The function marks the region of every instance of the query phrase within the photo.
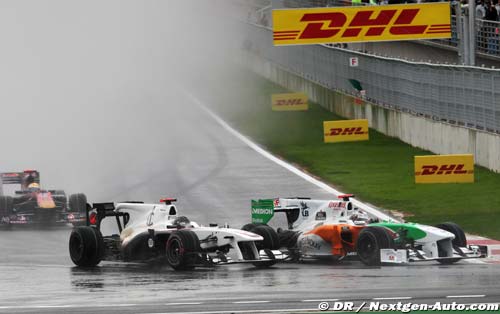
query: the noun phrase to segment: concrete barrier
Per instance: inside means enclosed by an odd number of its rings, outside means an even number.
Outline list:
[[[306,92],[310,99],[340,116],[351,119],[368,119],[370,127],[389,136],[398,138],[413,146],[428,150],[437,154],[462,154],[469,153],[474,154],[476,164],[487,168],[496,172],[500,172],[500,136],[494,134],[437,121],[424,117],[379,106],[364,100],[359,105],[354,97],[333,90],[287,71],[266,59],[251,53],[246,53],[244,63],[254,72],[294,92]]]

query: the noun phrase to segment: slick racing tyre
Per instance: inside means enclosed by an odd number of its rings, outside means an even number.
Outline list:
[[[4,217],[5,216],[9,216],[11,213],[12,215],[13,207],[13,198],[9,196],[0,196],[0,218]]]
[[[387,230],[384,227],[372,226],[363,229],[360,233],[356,244],[356,248],[358,257],[365,265],[372,266],[376,266],[381,264],[380,249],[391,249],[395,247],[393,239]]]
[[[70,256],[72,261],[78,266],[85,267],[93,267],[99,264],[104,256],[104,243],[101,232],[97,228],[91,227],[83,226],[74,228],[70,236],[69,245]]]
[[[68,211],[72,212],[76,212],[85,213],[86,211],[87,199],[85,194],[79,193],[78,194],[74,194],[70,195],[69,200],[68,207]]]
[[[200,250],[200,243],[198,237],[192,230],[182,229],[172,233],[169,238],[166,245],[166,258],[169,265],[176,270],[186,270],[193,269],[197,261]]]
[[[453,246],[463,247],[467,247],[467,242],[465,234],[462,228],[458,225],[452,222],[445,222],[447,223],[442,223],[435,226],[435,227],[449,232],[453,234],[455,237],[452,242]],[[444,264],[452,264],[457,262],[461,259],[459,258],[454,258],[450,259],[438,260],[439,263]],[[444,252],[443,254],[440,249],[439,255],[442,256],[442,254],[446,256]],[[438,250],[439,248],[439,243],[438,245]]]

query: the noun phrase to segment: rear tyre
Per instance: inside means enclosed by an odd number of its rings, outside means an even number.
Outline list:
[[[101,232],[97,228],[91,227],[83,226],[74,228],[70,236],[69,245],[70,256],[75,265],[82,267],[94,267],[99,264],[104,256],[104,243]]]
[[[0,218],[5,216],[9,216],[13,211],[13,198],[9,196],[0,196]]]
[[[198,237],[193,231],[187,230],[177,230],[170,235],[166,245],[166,257],[167,261],[172,268],[176,270],[188,270],[194,268],[200,251],[200,243]]]
[[[81,193],[77,193],[79,194],[73,194],[69,196],[68,211],[71,212],[75,212],[84,213],[86,212],[87,200],[86,195]]]
[[[445,222],[447,223],[442,223],[435,226],[435,227],[449,232],[453,234],[454,234],[455,238],[453,239],[452,244],[455,246],[461,247],[465,247],[467,246],[467,242],[465,234],[462,228],[458,225],[452,222]],[[438,260],[439,263],[446,265],[453,264],[461,260],[460,258],[454,258],[452,259]]]
[[[395,247],[393,238],[391,237],[389,233],[384,227],[373,226],[364,228],[360,233],[356,244],[356,248],[358,257],[365,265],[372,266],[376,266],[381,264],[380,249],[392,249]]]

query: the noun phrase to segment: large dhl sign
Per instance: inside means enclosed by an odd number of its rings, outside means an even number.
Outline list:
[[[272,111],[299,111],[308,110],[308,99],[307,95],[300,93],[289,93],[285,94],[273,94],[271,98],[272,106]]]
[[[467,183],[474,182],[474,159],[472,154],[465,154],[461,155],[442,155],[420,156],[415,156],[415,183]]]
[[[346,7],[299,9],[287,9],[273,10],[273,36],[275,45],[317,44],[321,43],[375,41],[413,40],[418,39],[451,38],[450,15],[450,6],[449,2],[432,3],[395,5],[356,7]]]
[[[324,142],[327,143],[343,142],[354,141],[361,141],[369,139],[369,133],[368,120],[364,119],[358,120],[351,120],[329,121],[323,121],[324,129]]]

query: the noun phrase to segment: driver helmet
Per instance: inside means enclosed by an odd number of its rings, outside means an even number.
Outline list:
[[[40,185],[37,183],[32,183],[28,185],[28,190],[31,192],[36,192],[40,190]]]

